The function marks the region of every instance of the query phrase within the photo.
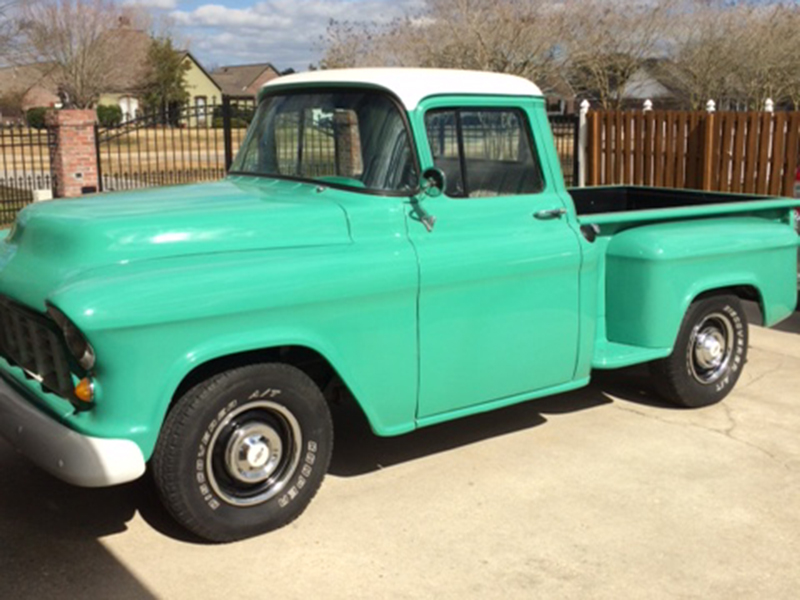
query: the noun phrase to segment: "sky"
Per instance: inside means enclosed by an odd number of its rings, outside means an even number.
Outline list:
[[[321,56],[321,39],[330,20],[384,22],[403,15],[407,9],[419,6],[421,0],[227,0],[213,2],[199,0],[122,0],[123,4],[143,6],[157,18],[166,16],[172,24],[171,28],[180,42],[188,42],[188,48],[207,70],[218,66],[265,62],[270,62],[280,71],[285,69],[306,70],[310,63],[317,63]]]

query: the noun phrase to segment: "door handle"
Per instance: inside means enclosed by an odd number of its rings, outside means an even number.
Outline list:
[[[537,219],[542,220],[547,220],[559,218],[567,212],[565,208],[555,208],[553,209],[548,209],[542,210],[535,212],[533,216]]]

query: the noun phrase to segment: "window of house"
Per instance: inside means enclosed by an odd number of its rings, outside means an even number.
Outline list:
[[[199,123],[204,123],[206,119],[206,110],[207,100],[205,96],[196,96],[195,99],[196,116]]]
[[[453,197],[485,197],[536,193],[543,189],[543,180],[538,160],[535,155],[525,116],[521,111],[514,109],[445,109],[430,111],[425,116],[426,131],[435,166],[443,170],[447,177],[447,195]]]

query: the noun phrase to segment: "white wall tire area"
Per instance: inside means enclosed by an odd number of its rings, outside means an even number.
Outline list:
[[[719,295],[697,299],[689,308],[684,318],[672,354],[667,358],[651,363],[651,373],[657,393],[665,399],[680,406],[694,408],[712,405],[720,401],[728,395],[738,381],[747,358],[748,340],[748,324],[739,298],[731,295]]]
[[[294,367],[283,364],[261,364],[242,367],[221,373],[194,387],[176,402],[164,423],[152,461],[154,479],[162,501],[175,519],[188,530],[208,541],[226,542],[261,534],[287,524],[300,515],[315,495],[328,468],[333,446],[333,428],[328,407],[320,390],[308,376]]]

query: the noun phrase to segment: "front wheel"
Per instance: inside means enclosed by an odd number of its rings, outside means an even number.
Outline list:
[[[736,296],[722,295],[703,298],[692,303],[684,317],[672,355],[651,364],[651,373],[654,379],[657,393],[667,400],[681,406],[692,408],[707,406],[721,401],[732,389],[740,376],[747,357],[748,339],[748,324],[740,301]]]
[[[302,512],[318,490],[327,469],[332,451],[333,431],[330,414],[322,393],[310,378],[294,367],[282,364],[266,364],[242,367],[219,374],[189,390],[175,405],[167,417],[156,447],[152,464],[155,482],[162,500],[175,519],[186,528],[204,539],[220,542],[231,541],[265,532],[287,524]]]

